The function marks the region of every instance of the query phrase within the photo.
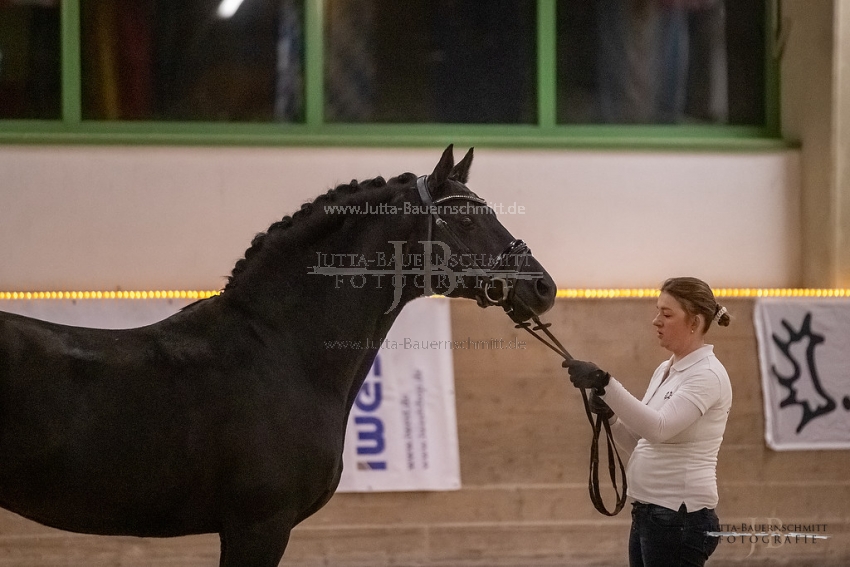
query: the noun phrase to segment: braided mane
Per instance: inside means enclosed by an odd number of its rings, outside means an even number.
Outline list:
[[[261,251],[270,238],[277,236],[294,227],[302,227],[322,230],[337,225],[345,219],[347,213],[329,214],[320,214],[323,206],[331,204],[341,206],[353,206],[362,205],[367,202],[372,203],[386,202],[395,195],[400,187],[408,184],[417,177],[412,173],[405,173],[386,181],[381,176],[360,182],[353,180],[348,184],[340,185],[319,196],[311,202],[303,204],[299,210],[273,223],[266,231],[257,234],[246,251],[243,259],[237,261],[229,277],[224,292],[235,287],[238,276],[245,271],[252,258]]]

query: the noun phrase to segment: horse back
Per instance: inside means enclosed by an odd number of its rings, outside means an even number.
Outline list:
[[[228,320],[189,317],[184,313],[152,326],[125,330],[107,330],[65,326],[0,312],[0,505],[45,524],[74,531],[142,535],[175,535],[216,531],[226,509],[252,502],[258,507],[271,506],[286,497],[290,486],[300,486],[319,469],[335,467],[342,440],[310,439],[311,431],[343,430],[334,411],[315,411],[316,395],[302,378],[280,376],[281,369],[257,356],[263,350],[242,334],[227,330]],[[304,493],[305,503],[315,497]],[[283,434],[294,430],[302,436]]]

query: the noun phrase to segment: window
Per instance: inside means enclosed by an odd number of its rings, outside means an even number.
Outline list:
[[[59,10],[57,1],[33,1],[8,3],[0,2],[0,119],[60,119],[60,57]]]
[[[370,122],[494,124],[534,124],[536,120],[536,2],[532,0],[489,0],[485,2],[451,0],[328,0],[325,22],[325,118],[331,122]]]
[[[558,119],[560,123],[697,124],[763,125],[765,121],[765,2],[750,0],[598,0],[594,2],[558,0]]]
[[[143,0],[126,3],[119,0],[81,0],[83,118],[95,120],[252,121],[303,121],[302,20],[303,2],[296,0],[267,1],[261,0],[250,1],[230,12],[222,0],[194,0],[183,2],[158,2]]]
[[[182,2],[91,0],[0,0],[0,141],[98,142],[279,144],[404,145],[453,142],[521,147],[606,146],[722,147],[734,138],[734,147],[782,147],[777,134],[777,63],[769,57],[767,31],[772,17],[764,0],[337,0],[186,0]]]

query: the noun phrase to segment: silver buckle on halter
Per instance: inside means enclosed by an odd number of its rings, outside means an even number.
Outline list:
[[[492,277],[483,285],[483,294],[486,300],[492,305],[499,305],[506,301],[508,298],[510,290],[510,285],[506,277]],[[500,282],[501,296],[495,298],[490,295],[490,290],[495,289],[494,282]]]

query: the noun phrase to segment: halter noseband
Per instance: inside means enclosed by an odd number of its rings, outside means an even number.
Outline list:
[[[453,200],[460,200],[469,201],[487,207],[487,202],[476,195],[453,194],[433,200],[427,185],[427,176],[420,176],[417,180],[417,187],[421,202],[428,210],[434,222],[428,222],[427,242],[432,241],[433,229],[434,225],[441,230],[456,248],[470,255],[473,265],[467,271],[484,281],[483,287],[479,289],[480,294],[478,302],[480,306],[499,305],[510,311],[515,287],[510,284],[509,275],[513,272],[505,267],[511,259],[530,255],[530,249],[522,240],[514,239],[508,245],[497,257],[492,268],[488,271],[480,267],[475,260],[475,256],[439,214],[439,205],[445,202]],[[498,294],[494,297],[491,293],[494,289]]]

